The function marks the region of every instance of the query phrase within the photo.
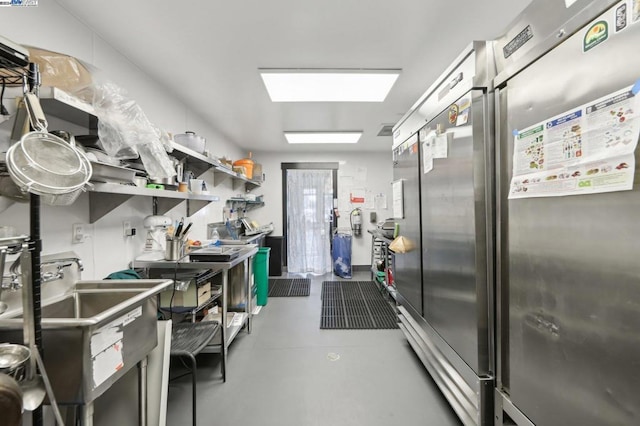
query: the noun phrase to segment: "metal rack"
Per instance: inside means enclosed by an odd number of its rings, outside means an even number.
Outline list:
[[[219,297],[222,301],[220,333],[200,353],[220,353],[222,357],[221,370],[223,381],[226,381],[226,369],[228,348],[242,328],[246,325],[247,332],[251,334],[252,319],[250,305],[251,291],[252,259],[258,250],[256,246],[246,246],[236,259],[225,262],[193,262],[186,260],[177,262],[161,261],[143,261],[137,260],[133,262],[132,267],[148,270],[155,270],[159,269],[170,270],[177,268],[181,270],[210,269],[215,272],[220,272],[222,276],[221,294]],[[229,301],[229,273],[231,269],[244,264],[243,282],[246,298],[243,310],[235,313],[234,324],[229,323],[227,317]]]
[[[395,286],[387,284],[388,270],[393,271],[394,257],[394,253],[388,248],[392,241],[392,240],[382,235],[379,232],[368,230],[372,237],[371,250],[371,280],[377,283],[379,287],[389,293],[389,295],[395,299],[396,291]],[[385,262],[384,277],[382,278],[378,276],[377,271],[376,262],[381,260]]]
[[[20,252],[22,276],[23,326],[24,344],[29,346],[31,352],[30,379],[36,373],[36,366],[41,372],[57,422],[63,424],[54,396],[51,391],[46,372],[40,356],[42,352],[41,297],[41,254],[42,242],[40,238],[40,196],[30,193],[29,208],[30,237],[23,236],[10,239],[4,239],[0,241],[6,248],[12,247]],[[6,86],[22,86],[24,94],[30,92],[38,95],[40,83],[40,72],[37,64],[30,62],[27,67],[22,66],[18,57],[13,61],[11,57],[3,56],[0,66],[0,76]],[[43,422],[43,413],[41,405],[32,412],[32,423],[36,426],[41,426]]]

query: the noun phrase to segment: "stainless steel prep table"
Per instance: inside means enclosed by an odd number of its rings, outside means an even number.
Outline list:
[[[222,357],[221,370],[223,381],[226,381],[226,367],[228,348],[231,343],[245,324],[247,325],[247,332],[251,333],[252,316],[250,304],[251,290],[252,262],[250,261],[254,255],[258,252],[258,248],[254,246],[243,248],[237,258],[227,262],[192,262],[188,260],[184,260],[176,262],[172,261],[139,261],[137,260],[132,263],[133,268],[154,269],[172,269],[177,267],[179,270],[192,269],[209,269],[215,272],[220,271],[222,275],[222,295],[221,293],[222,307],[221,343],[208,345],[201,353],[221,353]],[[246,273],[244,275],[245,287],[247,298],[243,312],[241,312],[241,321],[229,328],[227,324],[227,308],[228,302],[227,298],[228,292],[229,270],[243,262]]]

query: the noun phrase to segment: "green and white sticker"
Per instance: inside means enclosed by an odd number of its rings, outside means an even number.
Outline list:
[[[585,34],[583,41],[583,52],[586,52],[590,50],[608,39],[609,31],[609,25],[607,21],[602,20],[595,23],[589,27]]]

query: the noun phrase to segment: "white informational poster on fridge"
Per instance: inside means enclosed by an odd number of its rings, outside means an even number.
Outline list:
[[[392,183],[392,197],[393,217],[396,219],[404,219],[404,213],[403,204],[404,206],[403,197],[403,180],[399,180]]]
[[[513,172],[509,195],[509,199],[589,194],[619,191],[632,189],[635,170],[635,151],[640,133],[640,96],[636,96],[638,85],[625,88],[585,104],[514,133]]]

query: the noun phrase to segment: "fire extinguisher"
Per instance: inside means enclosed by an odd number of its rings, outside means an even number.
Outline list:
[[[353,235],[357,237],[361,236],[362,226],[362,210],[359,208],[355,208],[357,209],[352,210],[350,216],[351,230],[352,228]]]

